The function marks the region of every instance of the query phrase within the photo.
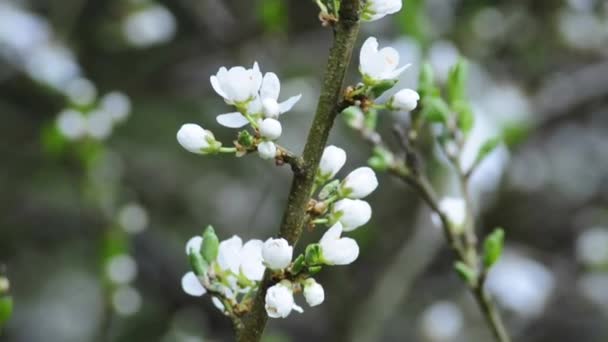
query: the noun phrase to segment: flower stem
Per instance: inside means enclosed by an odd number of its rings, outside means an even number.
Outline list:
[[[306,208],[314,182],[315,175],[326,143],[335,118],[339,112],[339,103],[345,75],[348,67],[359,30],[359,0],[343,0],[341,4],[339,20],[334,27],[334,42],[329,54],[319,101],[314,119],[308,135],[303,154],[303,167],[302,172],[294,176],[280,230],[280,236],[284,238],[293,246],[297,243],[301,235],[306,218]],[[264,306],[265,291],[272,285],[271,273],[267,271],[255,299],[251,310],[244,318],[242,328],[237,329],[237,342],[256,342],[260,340],[268,318]]]
[[[220,147],[218,151],[221,153],[235,153],[237,152],[237,148],[235,147]]]

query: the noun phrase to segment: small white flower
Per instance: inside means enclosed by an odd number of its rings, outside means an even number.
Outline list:
[[[300,100],[301,94],[293,96],[282,102],[278,102],[280,91],[280,82],[278,77],[275,73],[269,72],[264,75],[264,76],[260,91],[259,96],[264,114],[268,117],[275,118],[282,114],[291,110],[296,103]],[[278,105],[278,112],[275,105]]]
[[[355,199],[355,200],[346,198],[336,202],[332,207],[332,211],[336,216],[343,227],[344,231],[351,231],[367,223],[371,218],[372,210],[370,205],[366,201]]]
[[[90,80],[83,78],[76,78],[68,83],[65,88],[65,92],[71,102],[80,106],[85,106],[91,104],[95,99],[97,95],[97,90],[94,84]]]
[[[262,109],[265,117],[270,118],[278,118],[280,114],[280,106],[278,102],[274,99],[272,98],[267,98],[262,101]]]
[[[303,294],[307,302],[311,307],[319,305],[324,301],[325,295],[323,287],[319,284],[312,278],[310,278],[305,281],[304,287]]]
[[[262,255],[266,266],[273,270],[280,270],[286,268],[290,263],[292,259],[293,253],[293,247],[288,244],[287,240],[281,238],[277,239],[269,238],[264,244],[262,250]]]
[[[191,238],[190,238],[187,243],[185,248],[187,256],[191,253],[200,253],[203,239],[201,236],[195,236]]]
[[[100,105],[103,110],[110,114],[114,121],[115,122],[121,122],[125,120],[128,116],[131,110],[131,102],[128,96],[121,92],[113,91],[103,96],[100,100]]]
[[[359,69],[364,77],[364,81],[373,82],[371,83],[387,80],[396,79],[410,64],[398,68],[400,56],[398,52],[393,47],[386,47],[378,51],[378,44],[377,39],[373,37],[369,37],[364,43],[360,52],[360,65]]]
[[[369,21],[374,21],[382,18],[387,15],[395,13],[401,10],[402,6],[402,0],[367,0],[361,16],[362,20]]]
[[[326,179],[330,179],[334,177],[344,165],[346,161],[346,154],[344,150],[335,146],[331,145],[325,148],[320,161],[319,170],[320,176]]]
[[[259,144],[257,148],[259,154],[262,159],[273,159],[276,157],[276,153],[277,151],[276,146],[273,142],[269,141],[267,141]]]
[[[203,287],[198,278],[193,272],[188,272],[182,277],[181,281],[182,289],[188,294],[192,296],[200,297],[206,293],[206,289]]]
[[[419,95],[416,91],[409,89],[402,89],[393,95],[392,99],[390,100],[390,104],[391,108],[398,110],[406,111],[410,111],[414,110],[417,106],[420,99]]]
[[[251,240],[243,245],[241,238],[235,235],[229,239],[220,242],[219,247],[217,261],[221,269],[225,271],[231,271],[234,275],[242,274],[247,278],[254,281],[261,281],[265,268],[263,264],[262,251],[263,242],[260,240]]]
[[[282,127],[279,121],[275,119],[269,118],[265,118],[267,119],[262,120],[259,126],[260,134],[265,137],[271,140],[276,140],[281,136],[282,132]]]
[[[294,310],[299,312],[303,312],[302,308],[295,304],[290,281],[284,281],[268,288],[265,298],[265,308],[269,317],[274,318],[285,318]]]
[[[56,123],[57,128],[62,135],[66,138],[70,140],[76,140],[81,138],[86,135],[87,125],[87,121],[85,116],[80,112],[72,109],[68,109],[63,111],[59,114],[57,118]]]
[[[232,67],[229,70],[224,67],[220,68],[217,74],[210,77],[210,81],[213,88],[219,95],[223,97],[226,103],[233,105],[245,103],[253,99],[257,96],[259,90],[262,83],[262,74],[256,61],[251,69],[246,69],[241,66]]]
[[[359,248],[355,240],[350,238],[341,238],[340,236],[343,230],[342,224],[339,222],[335,224],[324,234],[319,243],[321,247],[323,260],[327,265],[346,265],[355,261],[359,254]]]
[[[347,198],[363,198],[367,196],[377,188],[378,182],[374,171],[368,167],[361,167],[354,170],[349,174],[346,177],[343,181],[341,187],[342,191]]]
[[[177,134],[177,139],[179,143],[182,147],[190,152],[198,154],[203,154],[207,153],[210,146],[210,142],[213,142],[215,139],[212,133],[208,130],[203,129],[201,126],[194,124],[183,124]]]

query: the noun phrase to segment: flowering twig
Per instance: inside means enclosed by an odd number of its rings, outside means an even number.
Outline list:
[[[306,218],[306,209],[313,185],[316,171],[331,128],[337,114],[343,81],[349,64],[359,28],[359,0],[346,0],[341,3],[339,22],[334,25],[334,43],[329,56],[318,106],[303,152],[303,168],[301,173],[295,173],[280,229],[280,236],[286,239],[291,245],[295,245],[300,237]],[[261,337],[267,320],[267,316],[264,306],[264,299],[267,289],[272,285],[271,274],[267,271],[256,297],[250,313],[244,317],[244,327],[237,332],[237,341],[258,341]]]

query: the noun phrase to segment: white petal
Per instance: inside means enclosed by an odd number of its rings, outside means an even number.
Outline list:
[[[241,113],[237,112],[233,112],[231,113],[221,114],[216,117],[217,122],[221,125],[226,127],[233,128],[240,128],[248,124],[249,122]]]
[[[368,67],[374,60],[378,51],[378,40],[374,37],[368,37],[362,46],[360,52],[360,63],[361,71],[365,73]]]
[[[297,312],[302,313],[304,312],[303,308],[294,303],[292,309]]]
[[[296,103],[300,100],[302,95],[300,94],[291,97],[285,101],[281,102],[279,105],[280,109],[280,113],[282,114],[286,112],[291,110]]]
[[[243,247],[241,253],[241,271],[248,279],[256,281],[262,280],[265,269],[263,262],[262,252],[263,244],[262,240],[249,240]]]
[[[339,239],[341,234],[343,230],[342,224],[340,222],[336,222],[332,227],[328,229],[322,237],[320,241],[320,244],[328,243],[334,240],[335,240]]]
[[[398,68],[393,71],[388,75],[388,79],[394,79],[398,77],[404,71],[411,66],[411,64],[407,64],[403,66],[399,68]]]
[[[240,273],[239,272],[239,268],[241,260],[241,254],[242,242],[241,238],[235,235],[229,239],[220,242],[219,247],[218,257],[217,261],[221,269],[225,270],[229,270],[236,274]]]
[[[195,236],[190,239],[189,240],[186,245],[186,254],[189,255],[191,251],[195,253],[200,253],[202,242],[203,240],[201,236]]]
[[[202,285],[195,274],[192,272],[188,272],[182,277],[181,282],[182,287],[184,291],[188,294],[192,296],[200,297],[206,293],[206,289]]]
[[[227,96],[225,92],[223,91],[218,78],[214,75],[210,77],[210,81],[213,88],[216,92],[216,93],[224,98],[227,98]]]
[[[276,74],[272,72],[269,72],[264,75],[261,87],[260,93],[260,97],[263,99],[272,98],[270,99],[277,100],[280,92],[280,83],[279,79]]]

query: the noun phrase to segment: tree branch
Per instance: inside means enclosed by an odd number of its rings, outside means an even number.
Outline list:
[[[349,65],[359,28],[359,0],[342,0],[339,20],[334,27],[334,42],[329,54],[319,101],[314,119],[303,152],[303,167],[300,172],[295,173],[280,229],[280,236],[286,239],[291,245],[295,245],[300,238],[306,217],[306,210],[314,180],[315,173],[335,118],[339,112],[339,103],[345,75]],[[272,279],[267,271],[257,294],[251,310],[244,318],[244,327],[237,331],[237,341],[242,342],[256,342],[260,340],[266,324],[267,316],[264,306],[264,299],[267,288],[272,285]]]

